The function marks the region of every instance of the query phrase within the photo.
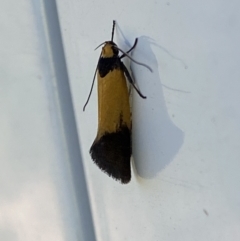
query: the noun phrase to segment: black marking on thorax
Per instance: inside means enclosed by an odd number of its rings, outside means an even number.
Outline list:
[[[101,57],[98,63],[98,71],[101,78],[105,77],[109,72],[114,70],[115,69],[122,69],[122,63],[119,57],[117,56],[118,57],[106,58]]]

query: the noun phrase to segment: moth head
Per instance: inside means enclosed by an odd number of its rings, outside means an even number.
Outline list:
[[[102,49],[102,57],[104,58],[108,58],[117,57],[119,52],[117,48],[117,45],[112,41],[109,41],[105,42],[105,44]]]

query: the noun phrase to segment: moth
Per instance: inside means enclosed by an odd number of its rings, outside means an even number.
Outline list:
[[[95,78],[97,74],[98,90],[98,126],[97,135],[90,149],[90,155],[99,168],[110,176],[124,184],[128,183],[131,178],[131,173],[130,160],[132,152],[131,135],[132,122],[131,121],[131,114],[127,81],[128,79],[129,82],[137,92],[141,98],[145,99],[145,97],[136,86],[134,81],[128,70],[122,61],[122,58],[126,57],[126,56],[136,63],[145,66],[151,71],[152,71],[150,67],[133,59],[129,54],[136,46],[138,39],[136,38],[133,46],[126,52],[120,49],[113,41],[115,26],[115,20],[113,23],[111,41],[106,41],[98,46],[96,49],[103,45],[94,76],[89,96],[83,109],[84,110],[90,98],[94,84]],[[118,55],[120,51],[123,55]]]

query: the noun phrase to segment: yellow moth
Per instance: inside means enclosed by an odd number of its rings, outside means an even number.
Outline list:
[[[103,45],[93,80],[92,86],[86,103],[83,109],[84,110],[90,98],[96,76],[97,74],[98,86],[98,128],[97,135],[90,149],[90,153],[93,160],[99,167],[102,170],[110,176],[124,184],[129,182],[131,178],[130,158],[132,153],[131,136],[131,115],[129,99],[129,93],[126,78],[129,82],[142,98],[146,98],[135,85],[133,79],[121,59],[126,56],[136,63],[146,67],[152,72],[151,68],[144,64],[138,62],[131,58],[128,53],[136,47],[137,39],[131,49],[126,52],[122,51],[113,41],[115,25],[115,21],[113,21],[112,36],[111,41],[107,41],[98,46],[97,48]],[[121,56],[119,56],[119,52],[123,52]]]

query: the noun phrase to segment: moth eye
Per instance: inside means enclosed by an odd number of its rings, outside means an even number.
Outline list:
[[[114,55],[118,55],[119,52],[118,49],[114,48],[114,46],[112,46],[112,48]]]

